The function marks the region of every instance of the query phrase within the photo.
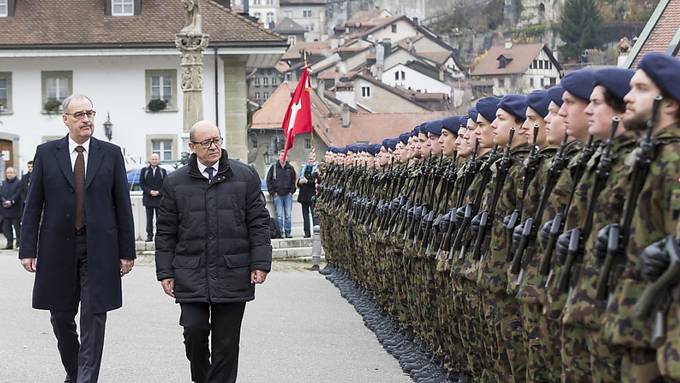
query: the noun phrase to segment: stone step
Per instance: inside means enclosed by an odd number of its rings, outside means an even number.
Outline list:
[[[272,258],[294,258],[307,257],[311,257],[312,253],[312,247],[294,247],[292,248],[281,248],[273,249],[272,254]]]
[[[271,242],[273,250],[280,249],[301,248],[310,247],[311,249],[312,243],[311,238],[285,238],[281,239],[272,239]],[[155,251],[155,242],[136,241],[136,252],[151,251]]]
[[[284,238],[280,239],[271,239],[272,249],[285,248],[291,248],[308,247],[312,247],[312,238]]]

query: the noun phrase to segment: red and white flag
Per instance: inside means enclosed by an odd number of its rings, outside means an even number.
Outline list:
[[[294,92],[283,120],[282,127],[285,139],[284,160],[285,161],[289,149],[293,147],[295,134],[312,133],[312,125],[311,104],[310,93],[311,85],[309,77],[309,68],[305,67],[300,77],[300,79]]]

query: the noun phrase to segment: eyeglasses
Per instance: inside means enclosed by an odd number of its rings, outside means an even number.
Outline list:
[[[81,119],[85,116],[86,116],[90,119],[94,117],[96,115],[96,111],[92,110],[87,110],[89,111],[80,111],[73,113],[65,113],[63,114],[72,116],[77,119]]]
[[[218,148],[222,145],[223,141],[223,138],[219,137],[221,138],[215,138],[197,142],[192,141],[193,144],[198,145],[205,149],[209,149],[213,144]]]

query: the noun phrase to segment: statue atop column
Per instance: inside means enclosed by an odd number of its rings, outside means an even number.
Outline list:
[[[202,24],[199,4],[200,0],[181,0],[183,6],[186,12],[186,24],[176,36],[175,42],[178,49],[181,53],[181,85],[184,96],[183,119],[184,120],[183,127],[185,133],[194,123],[202,119],[203,106],[202,103],[202,88],[203,50],[208,46],[209,36],[202,32]]]
[[[193,35],[198,35],[202,34],[202,25],[200,12],[199,7],[199,0],[182,0],[182,3],[187,13],[186,17],[187,21],[186,25],[180,32],[180,34]]]

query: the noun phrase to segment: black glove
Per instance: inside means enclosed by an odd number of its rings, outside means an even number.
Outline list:
[[[389,209],[393,211],[398,211],[396,210],[400,207],[401,199],[399,198],[395,198],[395,199],[391,201],[389,205]]]
[[[466,207],[464,206],[456,209],[455,213],[454,222],[455,225],[458,226],[463,222],[465,217],[465,213]]]
[[[665,248],[666,239],[652,243],[644,249],[641,255],[641,273],[643,278],[650,282],[654,282],[663,274],[670,264],[670,257]]]
[[[503,219],[503,227],[507,227],[509,223],[512,216],[512,214],[508,215],[506,215]]]
[[[566,261],[568,252],[571,235],[571,229],[559,235],[558,239],[556,243],[555,252],[555,259],[558,265],[564,265]]]
[[[606,258],[609,238],[609,233],[610,229],[613,223],[602,228],[598,231],[597,236],[594,243],[593,250],[594,255],[598,260],[602,262]]]
[[[472,218],[470,225],[470,230],[473,237],[473,238],[477,236],[480,226],[482,213],[479,213]]]
[[[550,234],[553,223],[553,219],[548,221],[542,224],[538,237],[541,247],[545,249],[547,246],[550,238]]]
[[[438,232],[441,232],[442,230],[442,222],[448,215],[448,213],[444,214],[440,214],[442,213],[438,214],[434,220],[433,225],[433,229]]]
[[[512,241],[511,248],[513,253],[515,253],[522,239],[522,236],[524,225],[521,224],[516,226],[513,230]]]

